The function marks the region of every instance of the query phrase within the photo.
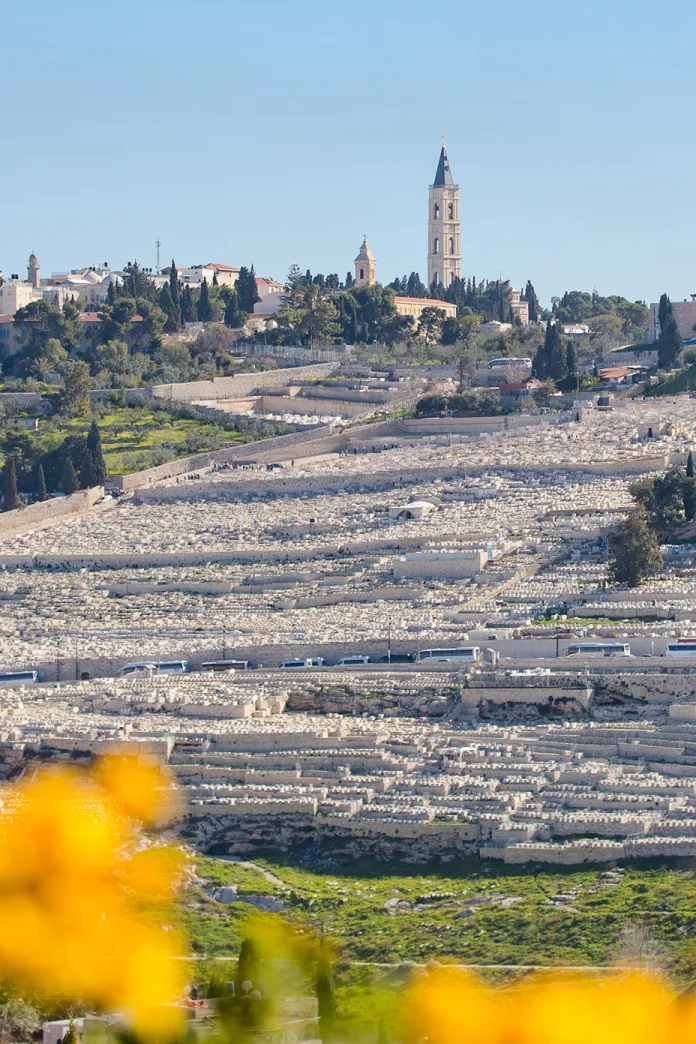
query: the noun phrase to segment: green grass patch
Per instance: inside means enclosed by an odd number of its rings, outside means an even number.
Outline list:
[[[369,861],[356,862],[348,868],[305,869],[296,857],[252,860],[284,882],[282,891],[262,879],[266,888],[284,902],[288,919],[333,937],[345,961],[396,964],[437,960],[476,964],[589,965],[612,963],[620,930],[630,925],[643,925],[664,944],[669,954],[669,971],[678,983],[687,983],[696,972],[696,881],[691,871],[669,866],[631,866],[624,868],[617,884],[599,868],[578,870],[518,869],[472,859],[429,868],[391,867]],[[236,955],[239,927],[250,906],[242,902],[223,907],[208,897],[201,911],[187,911],[187,926],[194,929],[193,941],[211,956]],[[197,860],[197,874],[212,886],[231,882],[261,894],[260,874],[207,857]],[[214,923],[219,915],[224,930]]]
[[[248,438],[240,432],[226,430],[220,426],[195,419],[174,417],[165,411],[134,407],[116,408],[96,420],[100,429],[107,471],[111,475],[133,473],[157,463],[234,444],[247,442]],[[29,434],[43,452],[49,451],[62,443],[69,435],[86,434],[94,417],[90,414],[61,421],[40,422],[39,432]]]
[[[606,875],[606,869],[514,868],[476,858],[458,860],[444,866],[392,866],[365,859],[342,867],[307,868],[297,852],[288,856],[250,857],[255,864],[280,879],[283,887],[271,885],[257,870],[202,856],[195,858],[196,873],[204,884],[189,888],[181,904],[181,919],[197,958],[191,973],[201,983],[214,971],[232,979],[244,923],[253,907],[242,901],[222,906],[212,898],[218,886],[234,883],[259,895],[265,886],[287,905],[283,916],[295,924],[331,938],[337,948],[336,991],[342,1039],[375,1042],[381,1023],[389,1040],[399,1039],[400,994],[418,966],[434,961],[485,966],[475,973],[495,985],[525,976],[527,971],[492,969],[492,965],[588,966],[613,964],[622,958],[616,944],[624,927],[644,926],[665,949],[664,971],[677,987],[684,987],[696,977],[696,878],[689,867],[648,864],[623,867],[617,879]]]
[[[652,397],[666,396],[673,395],[692,390],[696,390],[696,363],[695,363],[681,370],[671,378],[646,390],[646,395]]]

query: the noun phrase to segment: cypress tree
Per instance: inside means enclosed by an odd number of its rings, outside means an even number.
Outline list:
[[[528,304],[529,322],[534,322],[538,321],[540,308],[537,296],[533,284],[528,279],[525,290],[525,299]]]
[[[317,968],[316,991],[318,1006],[319,1023],[322,1039],[327,1040],[331,1035],[331,1031],[336,1015],[336,1003],[332,964],[330,954],[324,939],[320,939]]]
[[[210,302],[207,280],[204,278],[201,288],[197,308],[198,322],[209,322],[212,318],[212,308]]]
[[[178,275],[174,259],[172,259],[169,277],[169,283],[172,300],[178,304],[179,296]]]
[[[253,263],[249,269],[243,266],[240,269],[239,274],[235,288],[238,297],[240,309],[248,314],[253,313],[255,303],[260,300],[257,291],[255,273]],[[308,271],[303,281],[309,286],[312,281],[311,272]]]
[[[42,464],[39,460],[35,466],[34,471],[34,491],[37,501],[42,502],[47,499],[47,493],[43,468]]]
[[[218,286],[218,282],[217,271],[214,271],[212,283],[213,286]]]
[[[233,290],[231,294],[225,310],[224,319],[225,325],[233,329],[238,329],[243,326],[245,317],[243,312],[240,309],[237,293]]]
[[[107,304],[112,305],[115,303],[116,297],[114,285],[111,281],[108,286],[107,293]]]
[[[106,466],[104,458],[101,436],[96,420],[93,420],[90,427],[87,437],[87,447],[90,460],[90,469],[92,482],[89,485],[104,485],[106,478]]]
[[[167,319],[164,327],[164,331],[169,333],[176,332],[179,327],[178,317],[175,316],[175,310],[172,298],[169,284],[165,283],[160,290],[158,303],[160,308],[165,312]]]
[[[566,350],[566,359],[567,373],[574,376],[577,372],[577,358],[575,348],[573,343],[569,340]]]
[[[693,454],[690,449],[688,456],[686,468],[686,474],[688,478],[694,478],[694,465]]]
[[[500,281],[499,286],[498,320],[502,323],[506,321],[505,306],[506,300],[504,292],[504,284]]]
[[[682,497],[685,516],[687,521],[693,521],[696,516],[696,480],[692,477],[688,477],[684,479],[682,486]]]
[[[242,983],[246,981],[251,982],[254,986],[259,967],[259,956],[255,945],[252,939],[245,937],[241,941],[237,968],[235,978],[235,992],[237,996],[243,996]]]
[[[658,344],[658,366],[662,369],[671,369],[674,365],[683,346],[676,321],[672,315],[671,304],[665,318],[665,324],[661,327]]]
[[[664,327],[667,315],[671,310],[671,301],[667,294],[662,294],[660,298],[658,309],[658,319],[661,329]]]
[[[13,457],[9,457],[6,462],[4,468],[4,511],[16,510],[20,505],[19,498],[17,492],[16,469],[15,461]]]
[[[63,464],[62,471],[62,483],[63,491],[66,495],[70,495],[74,493],[78,490],[79,486],[77,475],[71,457],[66,457]]]
[[[197,318],[197,314],[189,285],[187,284],[184,288],[181,298],[181,320],[183,324],[194,322]]]

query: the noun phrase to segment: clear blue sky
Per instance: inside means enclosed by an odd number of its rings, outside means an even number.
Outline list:
[[[162,240],[163,264],[173,256],[179,265],[215,261],[238,265],[254,262],[257,273],[283,279],[290,264],[345,276],[367,231],[382,282],[415,269],[425,276],[427,186],[433,180],[443,131],[461,195],[463,274],[495,279],[501,271],[518,286],[531,277],[543,302],[571,287],[653,300],[664,290],[677,300],[696,290],[696,60],[696,4],[691,0],[587,0],[581,5],[558,0],[428,3],[411,0],[207,0],[124,0],[106,5],[36,0],[3,7],[2,225],[0,229],[0,268],[23,273],[30,249],[39,253],[43,273],[107,260],[114,268],[133,258],[154,267],[156,236]]]

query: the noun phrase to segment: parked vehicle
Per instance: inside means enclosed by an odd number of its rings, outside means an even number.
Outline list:
[[[325,663],[324,659],[320,657],[315,658],[297,659],[287,659],[283,661],[279,665],[281,669],[296,668],[301,668],[323,667]]]

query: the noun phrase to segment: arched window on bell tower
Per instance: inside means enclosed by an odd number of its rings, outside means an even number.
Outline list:
[[[360,270],[360,280],[362,281],[364,278],[364,270],[362,267]]]
[[[439,254],[440,250],[440,242],[439,237],[435,237],[434,242],[434,254]]]
[[[434,220],[439,220],[440,214],[440,206],[438,202],[437,201],[434,205]]]
[[[452,202],[451,201],[448,205],[448,218],[449,220],[453,220],[454,214],[454,207]]]
[[[455,252],[454,243],[454,237],[449,237],[449,252],[452,256]]]

